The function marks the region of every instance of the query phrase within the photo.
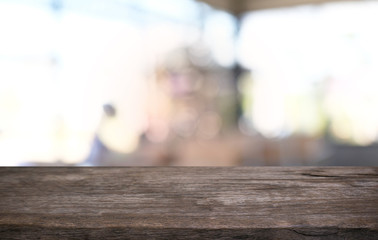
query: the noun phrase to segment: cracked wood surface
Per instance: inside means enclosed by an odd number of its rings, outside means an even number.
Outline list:
[[[366,167],[246,167],[221,168],[169,167],[163,168],[132,168],[0,168],[0,239],[378,239],[378,168]]]

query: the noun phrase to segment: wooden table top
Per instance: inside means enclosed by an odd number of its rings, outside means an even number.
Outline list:
[[[199,167],[144,167],[122,168],[69,168],[38,167],[34,168],[0,168],[0,239],[378,239],[378,168],[374,167]]]

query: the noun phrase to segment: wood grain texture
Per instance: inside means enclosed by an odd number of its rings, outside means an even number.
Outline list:
[[[301,167],[289,168],[285,167],[199,168],[192,167],[184,168],[173,167],[161,168],[0,168],[0,239],[378,239],[378,168],[330,167]]]

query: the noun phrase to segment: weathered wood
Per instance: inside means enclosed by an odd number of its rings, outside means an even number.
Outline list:
[[[172,168],[0,168],[0,239],[378,239],[378,168],[329,167],[325,168],[309,167],[287,168],[272,167],[214,168]]]

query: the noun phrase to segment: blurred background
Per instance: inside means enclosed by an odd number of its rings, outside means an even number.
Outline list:
[[[0,166],[277,166],[336,165],[378,166],[378,1],[283,0],[77,0],[0,0]]]

